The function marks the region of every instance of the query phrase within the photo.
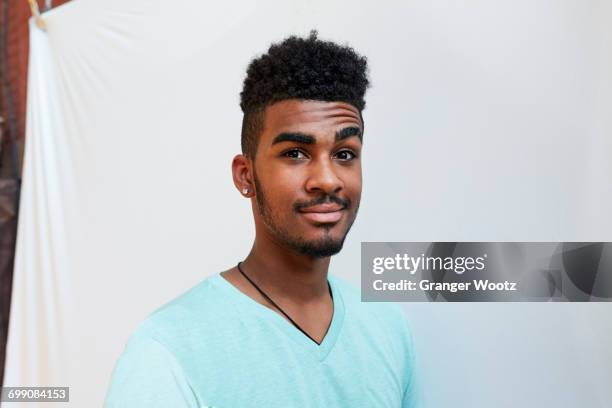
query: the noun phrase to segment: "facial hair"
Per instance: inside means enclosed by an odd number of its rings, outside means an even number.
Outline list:
[[[257,205],[264,223],[281,244],[301,254],[316,258],[322,258],[331,256],[337,254],[342,248],[346,237],[354,221],[354,216],[344,234],[340,239],[334,239],[329,233],[331,226],[320,227],[325,229],[325,235],[321,238],[309,241],[299,236],[292,235],[289,230],[276,221],[272,214],[270,206],[254,168],[253,173]],[[331,201],[342,201],[337,198],[330,198]],[[293,210],[296,211],[301,206],[294,206]],[[344,203],[350,206],[350,201]],[[359,204],[357,202],[357,209]],[[356,208],[355,216],[357,212]]]

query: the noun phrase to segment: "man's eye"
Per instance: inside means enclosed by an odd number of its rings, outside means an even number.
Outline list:
[[[297,149],[293,149],[283,153],[283,156],[288,157],[294,159],[301,159],[306,157],[304,153],[301,151]]]
[[[339,152],[335,155],[341,160],[346,161],[353,159],[357,157],[356,154],[349,150],[343,150]]]

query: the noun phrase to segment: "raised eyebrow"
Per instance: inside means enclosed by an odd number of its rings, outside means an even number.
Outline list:
[[[298,132],[283,132],[278,135],[273,139],[272,144],[273,145],[284,142],[294,142],[306,144],[316,144],[316,139],[314,136]]]
[[[335,141],[337,142],[345,139],[349,137],[355,136],[359,137],[360,140],[362,140],[362,133],[360,128],[358,127],[347,127],[335,133]]]

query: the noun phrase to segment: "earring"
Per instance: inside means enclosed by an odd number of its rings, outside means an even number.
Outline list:
[[[249,188],[245,187],[242,189],[242,193],[245,195],[249,193]]]

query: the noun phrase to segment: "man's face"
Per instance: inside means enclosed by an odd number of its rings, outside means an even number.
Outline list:
[[[253,173],[258,211],[255,211],[256,224],[263,223],[270,238],[281,245],[313,257],[327,257],[339,252],[356,216],[359,205],[362,185],[361,168],[361,144],[362,124],[359,111],[352,105],[340,102],[324,102],[292,99],[278,102],[266,108],[264,114],[264,128],[259,140],[253,169]]]

